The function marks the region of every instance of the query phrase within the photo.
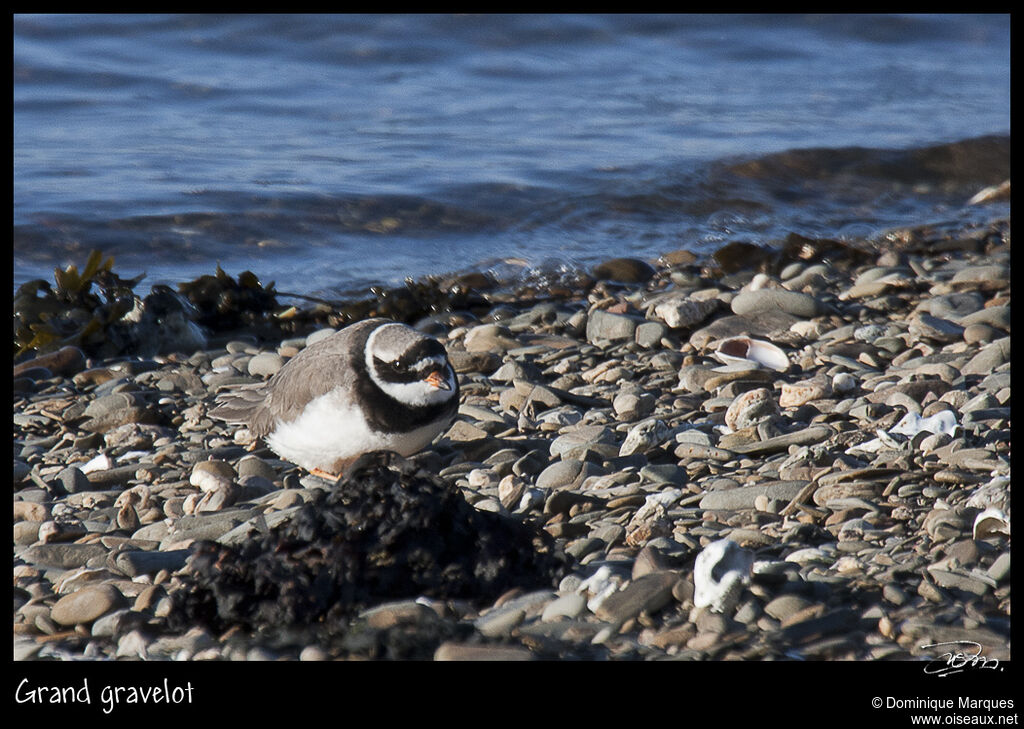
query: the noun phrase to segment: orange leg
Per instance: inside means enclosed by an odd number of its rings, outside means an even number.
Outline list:
[[[336,475],[318,468],[315,468],[309,471],[313,475],[330,482],[337,482],[341,478],[341,474]]]
[[[354,457],[353,458],[343,459],[335,462],[332,467],[333,473],[317,468],[312,469],[310,473],[314,475],[330,482],[335,482],[340,481],[345,474],[347,470],[358,458]]]

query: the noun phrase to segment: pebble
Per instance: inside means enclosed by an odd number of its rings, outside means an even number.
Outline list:
[[[525,661],[532,660],[533,656],[528,649],[515,646],[493,645],[461,644],[450,642],[445,642],[440,645],[434,653],[433,660],[438,661]]]
[[[253,356],[249,361],[247,367],[247,371],[251,376],[267,378],[277,373],[285,363],[285,358],[276,353],[265,352]]]
[[[586,334],[588,342],[599,345],[604,342],[610,342],[634,339],[637,326],[644,322],[638,317],[612,313],[601,310],[596,310],[589,315],[587,323]]]
[[[991,507],[1010,517],[1010,291],[1007,253],[950,249],[933,258],[914,249],[883,252],[867,263],[840,255],[781,261],[783,286],[750,270],[711,276],[688,253],[674,269],[630,259],[604,267],[594,288],[525,305],[508,296],[421,322],[446,342],[463,391],[458,420],[413,462],[437,474],[480,510],[495,511],[552,541],[570,562],[555,583],[484,600],[413,595],[368,606],[360,618],[379,648],[401,631],[411,643],[422,640],[417,657],[440,660],[512,660],[536,658],[912,658],[920,637],[984,638],[993,653],[1009,649],[1010,538],[1005,529],[972,530],[978,515]],[[238,626],[227,640],[200,625],[176,634],[165,625],[189,558],[203,539],[239,546],[295,517],[319,485],[257,443],[235,440],[238,431],[206,417],[217,387],[271,376],[291,356],[335,331],[327,328],[276,344],[240,331],[229,344],[184,357],[126,363],[80,360],[65,373],[28,365],[14,401],[14,518],[15,655],[28,659],[60,655],[94,658],[331,660],[368,655],[357,641],[301,641],[282,631],[274,646]],[[759,339],[784,354],[786,366],[753,370],[724,364],[714,356],[722,339]],[[944,419],[940,433],[911,431],[909,417]],[[726,543],[727,566],[705,556]],[[74,626],[88,641],[63,636]],[[877,450],[857,449],[877,438]]]
[[[755,291],[744,291],[737,295],[731,302],[731,308],[734,314],[741,316],[755,316],[765,311],[780,311],[801,318],[809,319],[824,313],[824,306],[812,296],[802,293],[780,289],[760,289]]]
[[[677,574],[667,571],[646,574],[629,582],[625,587],[607,597],[597,608],[596,613],[597,617],[615,625],[619,625],[643,612],[656,612],[664,607],[672,600],[672,590],[679,578]]]
[[[61,598],[55,603],[50,613],[51,618],[60,625],[69,626],[91,622],[104,615],[116,609],[126,606],[127,602],[122,594],[114,586],[107,584],[85,587]]]

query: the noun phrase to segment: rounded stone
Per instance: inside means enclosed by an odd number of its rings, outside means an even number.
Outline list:
[[[989,344],[985,347],[961,368],[961,375],[988,375],[999,366],[1008,361],[1011,354],[1010,337],[1005,337]]]
[[[921,308],[926,308],[932,316],[950,320],[959,323],[962,318],[982,309],[984,302],[981,296],[974,292],[966,292],[962,293],[954,293],[937,296],[924,303]]]
[[[85,474],[78,467],[72,466],[62,470],[58,476],[58,480],[65,491],[69,494],[92,490],[93,486]]]
[[[778,597],[769,602],[765,607],[764,612],[780,621],[784,621],[789,617],[811,606],[813,603],[803,598],[796,595],[787,594]]]
[[[285,359],[280,355],[274,352],[265,352],[253,356],[249,361],[247,369],[249,374],[255,377],[269,377],[275,374],[282,368],[285,363]]]
[[[60,599],[55,603],[51,611],[51,618],[60,625],[68,626],[89,623],[110,612],[127,606],[127,601],[119,590],[111,584],[101,584],[83,588]]]
[[[595,310],[589,315],[586,330],[587,341],[593,344],[604,341],[615,341],[634,338],[637,325],[643,322],[635,317],[599,310]]]
[[[215,488],[214,481],[219,486],[221,481],[232,481],[236,476],[234,468],[226,461],[211,460],[195,463],[190,478],[190,484],[198,487],[205,491]]]
[[[603,473],[603,469],[591,463],[573,459],[555,461],[538,475],[536,482],[537,488],[546,489],[563,489],[576,485],[588,476]]]
[[[237,476],[241,480],[249,476],[257,476],[272,481],[278,477],[276,472],[272,466],[258,456],[248,455],[239,460],[237,467]]]
[[[310,346],[321,340],[326,338],[336,333],[336,330],[332,328],[326,328],[315,331],[306,337],[306,346]]]
[[[655,269],[649,264],[641,260],[633,258],[618,258],[605,261],[593,268],[594,278],[616,281],[624,283],[642,283],[651,279],[656,273]]]
[[[971,324],[964,328],[963,335],[964,341],[968,344],[987,344],[1003,336],[1003,333],[988,324],[979,323]]]
[[[823,307],[815,298],[807,294],[779,289],[759,289],[754,291],[743,291],[732,300],[731,307],[734,313],[741,316],[755,316],[767,311],[781,311],[794,316],[805,318],[812,318],[823,313]]]
[[[543,611],[541,617],[541,622],[551,622],[563,618],[568,618],[572,619],[577,617],[586,609],[586,598],[580,593],[574,592],[560,597],[548,604]]]

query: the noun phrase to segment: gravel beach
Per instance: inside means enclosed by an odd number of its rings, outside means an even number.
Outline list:
[[[890,232],[886,250],[791,236],[776,251],[733,243],[708,260],[677,250],[655,261],[607,260],[578,288],[528,292],[482,291],[472,305],[410,322],[444,342],[461,384],[459,419],[429,449],[409,459],[371,458],[336,488],[277,458],[262,444],[206,415],[219,388],[266,379],[327,329],[271,342],[255,327],[209,338],[201,349],[140,357],[96,358],[71,347],[14,365],[14,660],[330,660],[351,658],[503,661],[571,658],[593,660],[926,660],[937,656],[936,642],[975,641],[986,658],[1010,659],[1010,224],[997,220],[984,227],[928,226]],[[361,536],[370,528],[395,537],[386,550]]]

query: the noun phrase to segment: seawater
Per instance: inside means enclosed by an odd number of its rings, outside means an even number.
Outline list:
[[[122,276],[146,272],[144,284],[181,282],[221,267],[232,275],[249,269],[281,290],[320,295],[346,294],[429,274],[469,270],[561,270],[624,254],[648,258],[680,248],[707,253],[734,239],[769,244],[789,233],[867,239],[895,226],[948,219],[979,219],[1009,214],[1009,204],[965,207],[974,191],[1009,177],[1010,23],[1008,15],[427,15],[15,15],[14,20],[14,284],[52,276],[53,267],[83,263],[92,248],[113,256]]]

